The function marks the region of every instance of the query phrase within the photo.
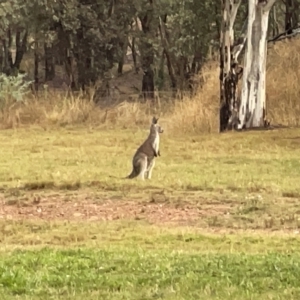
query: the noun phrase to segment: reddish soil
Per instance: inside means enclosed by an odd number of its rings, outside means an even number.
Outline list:
[[[83,221],[82,220],[90,221],[113,220],[144,220],[148,222],[157,224],[166,223],[177,225],[189,225],[198,224],[203,218],[225,215],[233,208],[222,204],[207,204],[199,205],[184,203],[180,204],[168,203],[157,203],[122,200],[106,200],[100,201],[91,197],[87,197],[76,195],[70,199],[66,199],[63,195],[49,195],[44,197],[38,196],[27,197],[23,200],[15,199],[6,199],[0,196],[0,219],[20,220],[25,219],[58,220]]]
[[[219,220],[223,221],[230,219],[236,207],[233,203],[227,204],[211,200],[211,201],[201,199],[191,203],[187,202],[173,203],[166,201],[157,202],[153,201],[122,200],[122,199],[111,200],[105,199],[105,196],[86,194],[81,192],[70,195],[56,193],[58,194],[51,194],[35,195],[28,193],[22,196],[5,196],[0,194],[0,220],[34,220],[57,221],[72,221],[77,222],[84,221],[89,222],[123,220],[139,220],[158,225],[185,226],[195,226],[208,232],[222,234],[230,233],[245,232],[251,233],[274,234],[299,234],[299,229],[261,228],[242,228],[226,226],[226,222],[221,226],[214,226],[214,222]]]

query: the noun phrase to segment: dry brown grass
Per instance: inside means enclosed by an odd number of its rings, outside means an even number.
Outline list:
[[[300,40],[296,38],[292,40],[285,40],[269,46],[269,51],[267,69],[266,87],[267,91],[267,108],[268,116],[272,122],[290,126],[299,126],[300,122],[300,87],[299,83],[300,75]]]
[[[44,127],[56,125],[60,126],[84,124],[91,126],[112,126],[129,127],[141,124],[148,124],[150,117],[155,114],[163,118],[169,131],[178,133],[217,132],[219,121],[219,79],[218,62],[208,62],[203,70],[204,85],[192,99],[188,96],[181,100],[167,99],[158,99],[154,108],[146,103],[142,103],[137,99],[133,101],[127,101],[108,107],[97,106],[91,99],[81,94],[71,96],[68,92],[58,92],[50,91],[42,94],[37,98],[32,96],[26,99],[25,104],[10,105],[0,112],[0,127],[9,128],[35,124]],[[287,40],[269,46],[269,51],[267,67],[267,114],[272,124],[279,124],[291,126],[298,126],[300,122],[300,88],[298,83],[300,76],[300,40],[295,39],[291,41]],[[91,95],[95,92],[91,90]]]

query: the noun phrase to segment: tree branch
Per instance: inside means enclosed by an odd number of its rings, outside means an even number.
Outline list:
[[[235,43],[233,50],[233,54],[234,62],[236,62],[237,63],[239,55],[240,55],[245,45],[247,38],[247,33],[248,21],[248,17],[247,17],[243,25],[241,34],[240,36]]]
[[[267,41],[268,43],[272,42],[276,42],[284,39],[293,37],[299,34],[300,34],[300,25],[299,27],[292,29],[292,32],[288,34],[286,33],[290,32],[290,29],[282,33],[281,33],[278,35]]]
[[[265,4],[264,3],[263,11],[266,12],[270,10],[277,0],[264,0]],[[263,1],[259,1],[259,2],[263,2]]]
[[[241,0],[239,0],[237,1],[232,4],[231,15],[230,17],[233,23],[235,22],[233,21],[235,21],[238,9],[241,3]]]

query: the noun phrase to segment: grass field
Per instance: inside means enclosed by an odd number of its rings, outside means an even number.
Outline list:
[[[148,133],[146,128],[124,129],[100,129],[92,128],[61,128],[44,130],[36,128],[1,131],[0,148],[0,242],[0,299],[106,299],[300,299],[300,256],[299,251],[300,199],[300,129],[292,129],[189,136],[173,135],[166,130],[161,137],[161,156],[157,159],[152,181],[128,180],[123,178],[131,172],[131,159],[136,148]]]

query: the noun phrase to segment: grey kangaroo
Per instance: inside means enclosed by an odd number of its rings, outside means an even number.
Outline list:
[[[148,138],[144,142],[137,150],[134,156],[132,161],[133,169],[130,175],[125,178],[131,179],[140,176],[142,180],[146,179],[151,179],[153,169],[155,165],[155,157],[160,156],[159,146],[160,138],[159,133],[163,133],[163,129],[158,125],[158,118],[153,117],[151,126],[150,127],[150,132]]]

